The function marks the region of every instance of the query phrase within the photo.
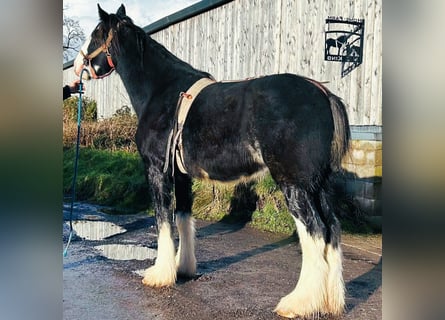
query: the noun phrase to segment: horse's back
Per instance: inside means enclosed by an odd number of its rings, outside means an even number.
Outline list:
[[[291,74],[278,74],[246,80],[222,82],[218,82],[204,89],[202,93],[197,97],[192,109],[190,116],[202,126],[210,125],[215,126],[220,122],[229,121],[227,128],[234,127],[243,128],[243,121],[264,121],[269,124],[282,121],[292,124],[305,130],[307,126],[320,126],[320,123],[327,125],[332,124],[331,110],[329,104],[329,99],[323,89],[315,85],[306,78]]]

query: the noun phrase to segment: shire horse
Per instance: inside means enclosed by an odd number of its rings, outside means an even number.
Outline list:
[[[208,73],[198,70],[176,57],[132,22],[122,4],[115,14],[108,14],[98,6],[100,21],[73,64],[78,76],[82,69],[88,67],[93,78],[103,78],[115,70],[119,74],[128,93],[138,119],[136,142],[152,191],[158,234],[158,253],[154,265],[146,269],[142,282],[149,287],[173,286],[178,276],[193,277],[196,271],[194,220],[191,215],[192,203],[192,178],[215,180],[225,182],[243,180],[268,171],[283,193],[289,210],[294,218],[302,252],[302,265],[300,275],[294,290],[280,300],[274,311],[285,317],[310,317],[320,315],[340,315],[345,309],[345,289],[342,273],[342,254],[340,244],[341,226],[334,213],[333,203],[330,199],[329,184],[331,174],[340,167],[341,160],[348,148],[350,134],[347,115],[342,100],[317,81],[293,74],[278,74],[242,81],[216,82]],[[178,120],[178,109],[184,99],[192,103],[186,119]],[[174,245],[173,222],[180,234],[177,252]],[[196,86],[204,78],[204,85]]]

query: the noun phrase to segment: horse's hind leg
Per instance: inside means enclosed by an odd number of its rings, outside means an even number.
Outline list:
[[[344,311],[345,303],[345,288],[342,273],[343,269],[342,264],[341,235],[341,228],[339,220],[335,216],[332,206],[330,204],[328,193],[323,189],[320,194],[322,210],[329,229],[330,239],[326,246],[325,253],[327,263],[329,267],[327,283],[327,312],[333,314],[340,314]]]
[[[191,192],[192,182],[191,178],[183,174],[177,173],[175,180],[176,212],[176,223],[179,236],[179,245],[176,257],[177,274],[182,276],[189,277],[193,277],[196,272],[195,243],[195,231],[194,220],[191,216],[192,198],[192,190]]]
[[[338,266],[338,259],[337,251],[330,249],[329,241],[330,233],[330,228],[326,226],[324,219],[324,214],[319,200],[318,193],[311,192],[292,186],[281,186],[289,208],[293,216],[295,221],[303,256],[302,265],[299,279],[295,288],[291,293],[281,299],[275,310],[279,315],[290,318],[299,316],[306,317],[327,313],[334,314],[340,314],[342,310],[342,306],[335,309],[330,307],[330,301],[334,302],[335,298],[331,299],[332,291],[337,283],[333,278],[341,276],[341,268],[339,275],[337,267],[336,272],[330,272],[330,264]],[[339,294],[338,290],[333,294]],[[329,283],[333,284],[330,288]]]
[[[158,232],[158,244],[157,257],[154,265],[146,270],[142,282],[146,285],[153,287],[159,287],[172,286],[176,281],[176,274],[175,251],[172,230],[172,220],[173,215],[172,204],[172,193],[173,185],[171,177],[167,175],[163,175],[161,171],[156,168],[149,168],[148,172],[148,176],[152,189]]]

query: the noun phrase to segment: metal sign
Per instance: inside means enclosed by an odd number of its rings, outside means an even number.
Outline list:
[[[363,59],[364,25],[364,19],[348,19],[340,17],[329,17],[326,19],[325,42],[325,60],[327,61],[342,62],[342,77],[348,74],[362,63]]]

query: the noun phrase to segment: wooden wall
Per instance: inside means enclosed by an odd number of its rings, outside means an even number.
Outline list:
[[[217,80],[230,80],[277,73],[291,72],[310,77],[320,81],[328,81],[327,87],[346,101],[351,125],[382,125],[382,0],[235,0],[224,5],[168,27],[153,34],[153,38],[164,45],[177,56],[199,69],[210,72]],[[331,16],[365,20],[363,63],[346,76],[341,77],[341,62],[324,61],[325,19]],[[103,80],[87,82],[87,94],[98,102],[98,116],[104,118],[110,116],[123,105],[131,105],[119,77],[115,73]],[[73,71],[67,68],[64,72],[64,82],[66,83],[75,78]]]

